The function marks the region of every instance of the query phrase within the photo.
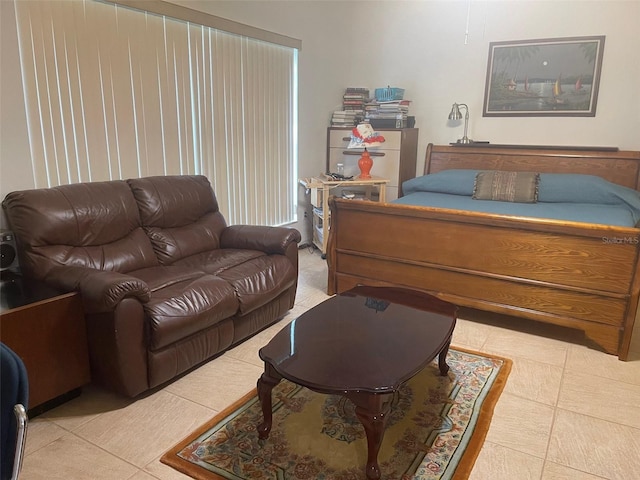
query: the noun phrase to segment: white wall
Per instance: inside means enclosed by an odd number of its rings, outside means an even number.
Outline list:
[[[468,103],[471,115],[469,137],[494,143],[616,146],[622,149],[640,150],[640,92],[636,83],[640,73],[640,1],[509,0],[497,1],[414,0],[354,1],[299,0],[295,1],[209,1],[171,0],[178,4],[303,40],[299,66],[300,176],[312,176],[324,170],[326,157],[326,131],[332,110],[340,106],[343,89],[347,86],[383,87],[389,84],[407,89],[405,97],[413,101],[410,111],[419,127],[418,173],[422,168],[427,143],[448,143],[462,136],[462,126],[448,126],[447,116],[453,102]],[[604,35],[606,39],[596,117],[482,117],[482,111],[489,41]],[[2,43],[0,124],[0,199],[11,190],[32,186],[29,152],[20,82],[19,64],[12,3],[2,0],[0,6]],[[301,221],[298,226],[307,240],[311,228]],[[300,189],[300,219],[306,206],[304,192]],[[468,41],[465,45],[468,12]]]

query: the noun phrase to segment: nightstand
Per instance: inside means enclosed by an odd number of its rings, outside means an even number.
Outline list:
[[[305,187],[311,196],[312,214],[312,243],[321,251],[322,259],[326,258],[330,224],[330,212],[328,202],[330,195],[334,191],[346,198],[344,193],[358,191],[358,201],[362,199],[384,203],[386,199],[386,189],[389,179],[373,176],[371,178],[363,179],[356,177],[350,180],[336,180],[318,177],[300,179],[299,183]]]
[[[22,358],[27,370],[29,382],[29,407],[31,416],[36,415],[65,401],[80,393],[80,387],[90,382],[90,372],[86,330],[81,298],[77,292],[64,293],[37,281],[16,276],[0,281],[0,340],[12,349]]]

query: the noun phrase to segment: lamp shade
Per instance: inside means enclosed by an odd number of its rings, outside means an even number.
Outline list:
[[[449,120],[458,120],[462,119],[462,115],[460,111],[458,103],[454,103],[448,117]]]
[[[350,143],[347,148],[351,149],[354,148],[366,148],[381,145],[385,141],[384,137],[377,132],[375,132],[372,126],[367,123],[361,123],[352,130]]]

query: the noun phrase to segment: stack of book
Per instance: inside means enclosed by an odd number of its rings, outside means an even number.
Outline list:
[[[355,112],[349,111],[334,111],[332,115],[331,122],[331,126],[340,127],[352,127],[357,124],[359,118]]]
[[[403,128],[407,127],[407,120],[410,102],[409,100],[377,101],[374,99],[366,103],[365,108],[365,119],[369,121],[374,128]]]
[[[364,107],[369,99],[369,89],[361,87],[350,87],[345,90],[343,97],[343,110],[355,112],[357,115],[364,116]]]
[[[369,89],[364,87],[348,87],[343,96],[343,109],[340,111],[334,111],[332,116],[331,123],[332,126],[353,126],[358,124],[364,118],[365,110],[365,105],[369,100]]]

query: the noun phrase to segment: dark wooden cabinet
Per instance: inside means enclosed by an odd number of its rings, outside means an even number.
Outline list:
[[[29,410],[78,391],[81,386],[90,382],[90,374],[85,322],[82,307],[81,298],[77,292],[61,293],[41,283],[17,277],[11,280],[3,280],[0,286],[2,301],[0,305],[0,340],[7,345],[21,357],[26,367],[29,379]]]

